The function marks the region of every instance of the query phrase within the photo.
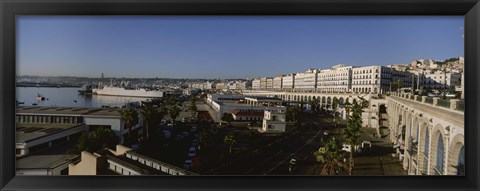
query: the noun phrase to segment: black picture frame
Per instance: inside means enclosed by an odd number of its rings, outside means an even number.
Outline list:
[[[478,77],[479,72],[480,36],[480,4],[478,0],[299,0],[279,0],[275,1],[265,0],[208,0],[204,1],[184,0],[110,0],[102,1],[80,0],[67,0],[63,1],[53,0],[0,0],[0,7],[0,56],[1,60],[0,71],[0,115],[0,189],[5,190],[151,190],[307,190],[449,190],[479,190],[479,158],[478,103],[480,84]],[[465,110],[466,171],[466,177],[448,176],[435,177],[429,176],[381,177],[343,177],[279,176],[165,176],[157,177],[137,176],[15,176],[15,40],[15,19],[16,15],[465,15],[465,99],[467,103]]]

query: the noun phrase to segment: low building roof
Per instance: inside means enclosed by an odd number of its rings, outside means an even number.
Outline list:
[[[93,108],[71,107],[61,107],[29,106],[17,106],[16,109],[16,113],[19,114],[32,114],[39,115],[37,114],[54,115],[63,115],[86,116],[91,115],[112,116],[121,116],[121,115],[119,111],[121,110],[117,108]]]
[[[264,114],[264,112],[254,111],[245,111],[235,110],[231,112],[234,115],[240,116],[238,115],[245,116],[263,116]]]
[[[42,137],[46,137],[55,134],[60,133],[67,130],[81,126],[83,126],[83,124],[50,124],[28,123],[17,123],[16,126],[16,142],[19,143],[24,143],[38,139]]]
[[[78,155],[33,155],[25,157],[16,160],[16,168],[19,169],[52,169],[62,165],[66,163],[72,163],[75,161],[80,159]]]

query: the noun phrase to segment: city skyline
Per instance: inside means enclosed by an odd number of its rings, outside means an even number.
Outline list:
[[[338,64],[357,66],[407,64],[416,59],[429,59],[442,60],[453,57],[464,56],[463,48],[463,16],[428,16],[416,17],[410,16],[380,17],[364,16],[360,17],[346,16],[267,16],[131,16],[20,16],[17,20],[17,75],[98,77],[103,73],[110,77],[143,78],[161,78],[234,79],[274,76],[291,73],[303,72],[309,68],[325,69]]]

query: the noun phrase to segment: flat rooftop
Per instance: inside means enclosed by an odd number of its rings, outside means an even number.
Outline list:
[[[57,167],[65,163],[70,163],[70,161],[78,160],[79,159],[79,155],[31,155],[33,156],[29,156],[16,160],[16,168],[19,169],[52,169]]]
[[[84,125],[82,124],[49,124],[29,123],[17,123],[16,126],[16,142],[19,143],[25,143],[42,137],[46,137],[51,135],[53,134],[60,133],[69,129],[73,128]]]
[[[83,116],[90,115],[111,116],[121,116],[121,115],[119,111],[121,110],[117,108],[93,108],[71,107],[57,107],[31,106],[17,106],[16,109],[16,113],[19,114],[34,114],[57,115],[68,115]]]

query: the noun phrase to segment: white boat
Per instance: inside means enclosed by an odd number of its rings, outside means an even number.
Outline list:
[[[92,92],[93,94],[102,95],[118,96],[135,97],[155,98],[159,97],[163,97],[164,93],[165,92],[154,90],[148,90],[144,88],[137,88],[139,89],[134,88],[130,89],[131,88],[117,87],[105,86],[101,88],[93,89]]]

